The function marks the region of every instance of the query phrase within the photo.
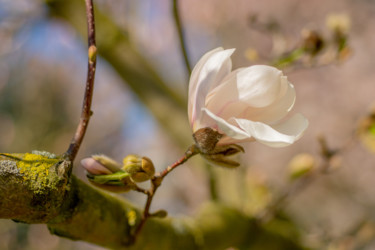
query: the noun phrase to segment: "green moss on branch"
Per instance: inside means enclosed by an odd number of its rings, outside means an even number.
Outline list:
[[[105,247],[116,249],[164,249],[224,249],[228,247],[244,247],[248,249],[260,249],[259,246],[273,246],[277,249],[302,249],[295,240],[299,238],[294,236],[290,239],[282,234],[269,230],[265,227],[259,226],[250,218],[238,211],[215,203],[211,203],[204,207],[196,218],[174,218],[158,219],[154,218],[147,221],[134,246],[129,246],[132,241],[132,232],[140,221],[141,212],[126,201],[108,193],[102,192],[86,184],[73,176],[69,177],[68,173],[71,167],[70,162],[61,159],[55,162],[36,155],[18,154],[6,155],[2,154],[0,158],[0,218],[11,219],[28,223],[44,223],[48,225],[51,233],[74,240],[81,240]],[[24,170],[28,167],[32,169],[41,167],[42,171],[46,171],[46,166],[49,166],[48,175],[35,174],[41,170]],[[43,184],[37,185],[38,181]]]

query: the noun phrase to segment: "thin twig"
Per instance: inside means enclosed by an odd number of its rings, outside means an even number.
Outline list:
[[[174,163],[166,168],[165,170],[159,173],[155,174],[155,175],[151,180],[151,188],[146,192],[147,196],[147,200],[145,206],[141,220],[136,229],[133,235],[133,239],[134,241],[139,234],[144,226],[144,225],[148,218],[152,216],[151,212],[150,214],[150,209],[153,198],[158,188],[161,184],[164,178],[172,171],[177,167],[181,165],[187,161],[190,158],[195,155],[199,153],[200,152],[196,149],[195,145],[193,145],[186,151],[183,157],[182,157]]]
[[[198,154],[198,150],[196,149],[195,145],[192,145],[185,153],[183,157],[170,166],[168,166],[165,170],[160,173],[155,175],[157,179],[158,178],[162,178],[162,179],[168,174],[175,168],[180,165],[181,165],[186,162],[189,158],[197,154]]]
[[[181,19],[179,13],[178,4],[178,0],[173,0],[173,14],[175,23],[178,33],[180,44],[181,50],[184,60],[185,66],[189,76],[190,76],[192,70],[191,69],[190,63],[188,55],[186,46],[185,37],[182,26]]]
[[[95,75],[96,67],[96,51],[95,30],[94,11],[93,4],[93,0],[85,0],[86,6],[86,11],[88,31],[88,71],[87,75],[86,86],[81,114],[80,121],[77,128],[73,138],[70,144],[68,149],[65,154],[65,157],[72,161],[74,160],[77,154],[86,132],[90,117],[92,113],[91,108]]]
[[[148,195],[148,190],[142,188],[136,185],[133,187],[133,190],[144,194]]]

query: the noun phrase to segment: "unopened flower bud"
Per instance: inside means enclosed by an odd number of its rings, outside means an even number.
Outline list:
[[[315,160],[312,155],[305,153],[303,154],[299,154],[293,157],[289,164],[288,163],[289,175],[290,179],[293,180],[297,179],[307,174],[313,170],[315,166]]]
[[[90,174],[95,175],[101,175],[112,174],[112,172],[103,165],[101,164],[97,161],[92,158],[86,158],[82,160],[81,159],[81,164],[86,171]]]
[[[325,43],[323,38],[322,37],[317,31],[308,29],[303,29],[301,33],[303,41],[302,42],[302,46],[305,51],[313,56],[320,52],[323,48]]]
[[[344,34],[349,32],[351,26],[351,22],[350,17],[346,14],[331,14],[327,16],[326,21],[326,26],[333,31],[336,32],[344,33]]]
[[[155,172],[155,169],[153,164],[151,160],[147,157],[142,157],[135,155],[127,155],[123,160],[123,165],[122,169],[126,172],[130,174],[131,179],[136,182],[142,182],[146,181],[150,179],[154,176]]]
[[[93,155],[90,157],[102,165],[110,171],[112,172],[110,173],[115,173],[119,171],[121,171],[121,164],[119,163],[107,156],[102,154],[98,155]]]
[[[87,173],[87,177],[90,182],[94,185],[102,189],[113,192],[126,192],[134,188],[136,186],[130,178],[130,174],[123,171],[119,163],[108,157],[104,155],[94,155],[90,158],[86,158],[81,161],[82,166],[86,169]]]

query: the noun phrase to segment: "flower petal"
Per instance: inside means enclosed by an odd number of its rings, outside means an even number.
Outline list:
[[[262,65],[255,65],[239,71],[237,74],[237,87],[239,95],[239,100],[247,103],[253,107],[264,107],[269,105],[273,103],[280,95],[280,94],[284,95],[288,83],[286,77],[284,77],[281,71],[273,67]]]
[[[194,121],[200,118],[201,109],[204,107],[205,98],[208,92],[213,88],[220,84],[222,80],[225,76],[231,72],[232,64],[230,57],[234,51],[234,49],[224,50],[221,48],[219,48],[209,52],[202,57],[193,70],[189,83],[189,97],[188,112],[190,124],[193,126]]]
[[[232,117],[240,118],[267,123],[274,123],[284,118],[294,105],[295,99],[295,91],[294,86],[285,79],[279,82],[279,92],[276,96],[274,102],[267,106],[261,107],[256,107],[252,106],[247,102],[243,100],[240,100],[240,93],[237,87],[238,78],[239,72],[246,72],[246,69],[239,69],[232,72],[223,80],[222,84],[210,91],[206,98],[206,107],[215,114],[226,120],[230,119]]]
[[[262,108],[247,107],[245,111],[237,116],[239,118],[243,118],[248,119],[254,121],[258,121],[269,124],[272,124],[279,121],[287,115],[294,105],[296,97],[295,89],[293,85],[289,83],[286,91],[284,95],[279,97],[280,98],[270,105]]]
[[[218,132],[221,132],[225,134],[225,135],[237,140],[242,140],[251,137],[250,135],[241,129],[229,123],[223,119],[217,116],[207,109],[203,107],[202,111],[215,121],[220,131]]]
[[[308,125],[307,119],[300,114],[297,114],[283,123],[272,127],[266,124],[259,122],[254,122],[249,120],[243,119],[235,119],[239,126],[245,131],[252,136],[257,140],[262,143],[272,147],[282,147],[287,146],[293,143],[299,139],[302,135]]]
[[[220,114],[220,117],[227,118],[221,115],[221,114],[227,106],[238,102],[238,97],[239,95],[237,87],[237,74],[240,69],[238,69],[228,74],[223,80],[221,84],[213,89],[207,94],[205,102],[205,106],[211,111],[216,114]],[[249,105],[245,104],[246,108]],[[235,116],[234,114],[229,117]],[[239,111],[235,113],[240,113]]]

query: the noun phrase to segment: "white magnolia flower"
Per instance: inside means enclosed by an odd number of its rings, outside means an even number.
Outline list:
[[[273,67],[262,65],[257,65],[232,71],[232,63],[230,57],[235,50],[218,48],[205,54],[199,61],[193,70],[189,84],[189,96],[188,111],[189,119],[193,132],[206,127],[215,129],[224,135],[219,144],[226,144],[243,142],[255,140],[272,147],[283,147],[291,144],[300,138],[308,125],[308,121],[300,114],[296,114],[288,119],[284,119],[294,105],[295,99],[295,92],[294,87],[287,79],[280,70]]]

